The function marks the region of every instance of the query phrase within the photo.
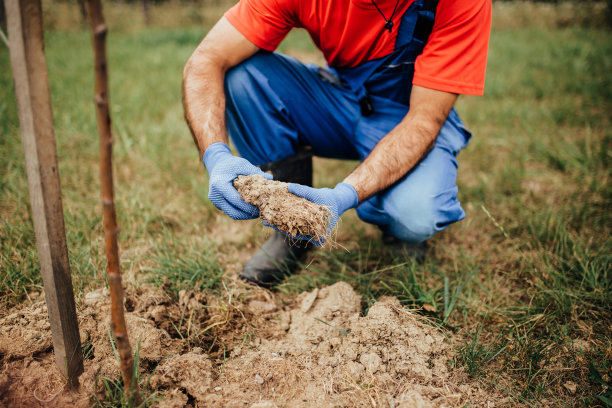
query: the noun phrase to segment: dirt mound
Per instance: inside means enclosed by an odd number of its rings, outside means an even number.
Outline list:
[[[230,333],[222,341],[233,349],[212,356],[181,337],[190,332],[203,332],[216,325],[216,316],[206,316],[206,310],[218,307],[207,302],[201,293],[181,291],[178,303],[160,290],[145,288],[126,293],[127,321],[132,345],[140,344],[140,366],[143,374],[150,377],[150,385],[162,399],[155,404],[160,407],[209,406],[242,407],[361,406],[420,407],[459,406],[467,403],[486,404],[489,399],[498,401],[459,373],[448,372],[448,361],[452,359],[451,347],[441,332],[403,308],[395,298],[383,298],[372,306],[366,316],[360,316],[361,299],[348,284],[341,282],[301,295],[289,306],[282,307],[269,292],[251,290],[236,307],[240,316],[250,324],[249,333],[231,325],[236,333]],[[81,394],[64,390],[64,383],[54,367],[46,309],[41,302],[13,312],[0,320],[0,407],[88,406],[92,395],[100,390],[101,384],[95,389],[96,377],[118,378],[118,367],[110,341],[109,320],[109,297],[106,289],[88,293],[79,304],[78,314],[85,359],[85,372],[81,377]],[[215,335],[205,350],[210,350],[219,335]],[[224,321],[237,320],[225,314]]]
[[[185,399],[184,391],[203,406],[382,406],[405,407],[456,406],[464,404],[480,390],[453,378],[447,368],[447,362],[451,357],[451,350],[443,335],[434,327],[424,324],[414,315],[402,308],[396,299],[385,298],[373,305],[365,317],[360,316],[360,298],[347,283],[340,282],[332,286],[300,295],[297,307],[278,314],[277,324],[286,330],[285,335],[275,339],[262,339],[260,343],[243,348],[237,347],[213,377],[203,376],[196,390],[188,391],[194,385],[181,379],[174,379],[177,372],[200,372],[199,368],[207,358],[204,354],[192,353],[188,358],[168,360],[162,363],[154,379],[156,384],[168,387],[170,394],[164,404],[174,406]]]
[[[315,241],[319,241],[327,236],[327,229],[332,215],[327,207],[313,203],[303,198],[296,196],[288,192],[288,183],[271,180],[267,180],[263,177],[258,175],[250,175],[248,176],[240,176],[235,179],[233,184],[245,201],[258,207],[262,219],[294,237],[303,235],[312,236]]]

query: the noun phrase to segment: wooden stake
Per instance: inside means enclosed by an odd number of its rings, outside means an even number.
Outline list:
[[[132,401],[137,401],[139,397],[137,384],[133,380],[133,358],[128,336],[124,313],[124,299],[121,279],[117,236],[119,229],[117,225],[114,201],[112,166],[112,148],[113,140],[111,132],[111,122],[109,110],[109,98],[106,50],[106,35],[107,31],[104,21],[100,0],[87,0],[86,4],[91,26],[95,61],[95,99],[100,147],[100,161],[101,193],[103,212],[108,279],[111,298],[111,324],[117,343],[117,348],[120,360],[120,366],[126,395],[131,396]]]
[[[52,334],[56,363],[60,372],[67,377],[71,386],[78,386],[78,377],[84,370],[68,256],[55,140],[46,61],[44,51],[41,4],[39,0],[12,0],[5,3],[7,15],[11,63],[13,73],[26,166],[31,205],[39,258]]]

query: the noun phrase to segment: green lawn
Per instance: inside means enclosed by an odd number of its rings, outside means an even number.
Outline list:
[[[546,401],[551,405],[610,404],[612,365],[612,239],[612,188],[611,184],[612,136],[612,42],[609,30],[572,27],[553,29],[526,26],[493,30],[485,97],[460,97],[457,108],[475,137],[460,157],[460,197],[468,218],[430,240],[430,257],[422,265],[382,247],[377,230],[358,221],[353,211],[342,218],[338,240],[342,247],[317,251],[304,270],[276,289],[288,297],[307,289],[343,279],[355,286],[364,297],[364,310],[381,295],[396,295],[407,307],[422,306],[457,340],[458,357],[452,364],[507,392],[512,401],[537,406]],[[231,280],[236,270],[268,233],[255,222],[232,222],[207,201],[207,177],[183,119],[180,91],[182,66],[206,31],[202,28],[150,29],[110,32],[108,44],[113,127],[115,136],[115,176],[123,270],[129,278],[164,284],[172,294],[185,287],[195,287],[215,293],[222,282]],[[48,31],[46,44],[70,258],[76,295],[106,283],[98,173],[98,149],[93,96],[92,55],[89,32]],[[4,309],[36,297],[41,287],[7,47],[0,45],[0,302]],[[355,164],[321,159],[316,162],[315,182],[320,186],[339,182]],[[296,33],[280,47],[284,51],[317,59],[304,33]],[[577,384],[575,395],[566,388],[569,380]]]

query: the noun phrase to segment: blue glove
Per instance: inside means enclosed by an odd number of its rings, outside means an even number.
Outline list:
[[[346,183],[338,183],[334,189],[327,188],[317,189],[302,185],[296,184],[289,184],[288,188],[289,192],[297,196],[302,197],[312,202],[328,207],[332,214],[331,220],[328,227],[327,236],[329,236],[342,213],[357,206],[358,202],[358,195],[354,187]],[[316,245],[322,245],[326,238],[322,238],[318,241],[312,241]],[[314,237],[309,236],[299,236],[294,238],[309,240]]]
[[[253,165],[246,159],[235,156],[230,153],[230,148],[224,143],[218,142],[210,145],[206,150],[203,157],[204,164],[209,173],[209,191],[208,198],[218,209],[222,210],[230,217],[237,220],[242,220],[251,219],[259,217],[259,211],[256,206],[244,201],[233,185],[233,180],[240,175],[247,175],[256,174],[264,176],[268,180],[272,179],[271,175],[265,173],[260,169]]]

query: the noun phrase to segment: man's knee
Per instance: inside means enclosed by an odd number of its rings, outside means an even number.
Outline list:
[[[225,74],[225,92],[228,108],[238,103],[243,103],[251,98],[249,90],[251,87],[252,77],[247,66],[248,62],[244,62],[232,68]]]
[[[281,152],[291,150],[291,141],[274,138],[280,134],[281,122],[278,97],[270,86],[268,78],[263,74],[274,62],[274,54],[261,52],[254,55],[229,70],[226,74],[224,83],[226,100],[226,124],[229,135],[240,155],[255,164],[261,164],[276,160]],[[263,141],[262,135],[267,135]]]
[[[363,221],[377,225],[382,229],[385,234],[391,235],[405,242],[414,243],[422,242],[430,238],[435,232],[435,222],[431,200],[427,200],[422,197],[414,197],[404,200],[398,200],[388,196],[383,198],[376,196],[361,204],[357,209],[357,214]]]
[[[429,200],[422,200],[418,203],[414,199],[412,203],[407,203],[403,206],[399,208],[390,209],[389,214],[390,221],[386,233],[394,236],[402,241],[410,243],[418,243],[423,242],[432,237],[436,231],[435,225],[436,221],[433,215],[434,211]]]
[[[272,53],[266,52],[258,52],[237,65],[231,68],[226,72],[224,81],[226,96],[233,97],[232,99],[242,100],[252,98],[257,90],[261,90],[262,86],[262,82],[268,82],[268,77],[263,73],[268,71],[278,63],[278,56]]]
[[[465,213],[457,199],[457,188],[455,187],[434,196],[415,195],[399,202],[390,201],[384,204],[384,210],[388,213],[389,221],[386,232],[405,242],[418,243],[425,241],[451,224],[465,218]]]

